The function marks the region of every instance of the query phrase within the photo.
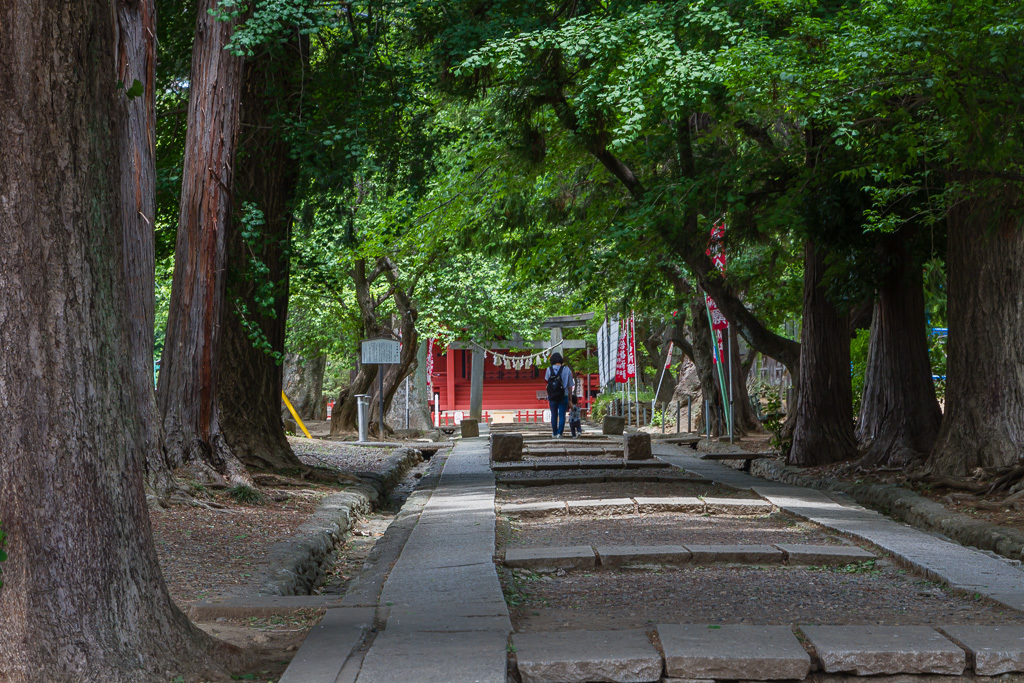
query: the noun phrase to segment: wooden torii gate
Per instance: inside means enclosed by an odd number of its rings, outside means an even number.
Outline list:
[[[511,340],[469,343],[453,342],[448,348],[455,349],[467,349],[472,351],[472,358],[470,382],[470,417],[482,421],[483,386],[485,361],[484,350],[503,349],[511,347],[527,349],[547,349],[559,345],[564,349],[582,349],[587,347],[584,339],[564,339],[563,332],[564,328],[583,327],[594,317],[593,313],[550,317],[541,323],[541,327],[550,330],[550,338],[546,340],[525,341],[514,335]]]

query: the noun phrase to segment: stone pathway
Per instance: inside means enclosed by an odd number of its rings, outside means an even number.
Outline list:
[[[781,509],[830,529],[865,540],[887,551],[904,563],[917,569],[930,579],[944,582],[953,588],[979,594],[1017,610],[1024,610],[1024,571],[1003,561],[893,520],[849,501],[814,490],[776,482],[768,482],[710,460],[703,460],[692,450],[659,444],[654,451],[661,459],[711,480],[738,488],[750,489]]]
[[[367,653],[357,683],[393,683],[399,681],[473,681],[503,683],[506,679],[506,650],[511,624],[493,560],[495,527],[494,478],[488,466],[489,449],[486,437],[459,441],[449,457],[439,483],[425,507],[383,589],[379,603],[386,622]]]

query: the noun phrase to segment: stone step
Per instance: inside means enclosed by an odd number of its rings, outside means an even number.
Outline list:
[[[669,544],[629,546],[625,545],[574,546],[534,547],[510,549],[506,551],[505,564],[510,567],[545,569],[572,568],[591,568],[595,566],[612,569],[630,565],[662,564],[666,565],[731,563],[740,564],[783,564],[787,555],[776,547],[759,544]],[[566,509],[544,510],[542,506],[552,506],[547,503],[520,504],[520,516],[527,517],[534,511],[540,514],[566,514]],[[609,507],[618,506],[625,507],[629,505],[629,498],[608,501]],[[835,561],[822,564],[846,564],[844,556],[835,556]],[[805,546],[810,549],[826,548],[831,546]],[[574,513],[570,501],[568,513]],[[590,561],[596,553],[597,562]],[[863,552],[869,557],[874,557],[869,553]],[[829,555],[821,554],[827,560]],[[586,558],[582,564],[577,561]]]
[[[705,479],[691,475],[644,474],[630,475],[579,475],[523,478],[504,477],[497,473],[496,477],[497,483],[514,487],[529,487],[563,485],[607,483],[637,482],[652,483],[709,483]]]
[[[967,651],[969,661],[975,673],[982,676],[995,676],[1007,673],[1024,672],[1024,626],[1004,624],[1005,625],[956,625],[942,626],[941,630],[958,645]]]
[[[827,546],[803,544],[775,544],[775,546],[784,552],[788,563],[794,565],[842,565],[856,563],[876,558],[874,554],[856,546]]]
[[[754,499],[730,499],[683,497],[637,497],[631,499],[635,506],[634,512],[644,513],[665,512],[677,512],[701,514],[738,515],[763,514],[771,512],[773,506],[766,501]],[[557,502],[561,506],[567,506],[581,512],[600,514],[616,514],[601,510],[601,506],[621,507],[619,502],[607,503],[605,499],[586,499],[577,501]],[[647,477],[642,478],[632,477],[578,477],[552,478],[552,483],[557,479],[557,483],[594,483],[598,479],[605,481],[648,481]],[[499,509],[503,514],[516,514],[517,507],[513,504],[504,504]],[[657,481],[680,481],[678,477],[662,479],[657,477]],[[510,480],[506,483],[525,482],[530,480]],[[804,564],[813,564],[816,562],[800,562]],[[797,549],[798,556],[804,551]],[[865,558],[858,558],[850,561],[858,561]]]
[[[966,656],[963,650],[937,631],[927,626],[869,626],[800,626],[801,630],[815,649],[824,671],[831,673],[852,673],[861,676],[904,674],[931,674],[962,675],[966,667]]]
[[[661,679],[662,657],[645,633],[639,630],[616,631],[563,631],[513,634],[512,640],[519,672],[524,683],[554,683],[559,682],[582,683],[590,681],[635,682],[655,682]]]
[[[656,628],[664,652],[667,676],[672,678],[705,679],[775,680],[792,679],[803,680],[810,671],[811,659],[789,627],[776,626],[682,624],[661,624]]]
[[[620,459],[557,460],[535,461],[501,462],[493,462],[492,469],[496,472],[537,470],[608,469],[663,469],[672,468],[670,464],[658,460],[636,461],[626,461]]]
[[[603,448],[599,447],[591,448],[564,448],[552,447],[536,448],[526,445],[523,450],[523,456],[544,457],[568,457],[614,455],[622,456],[623,451],[622,447],[613,447]]]

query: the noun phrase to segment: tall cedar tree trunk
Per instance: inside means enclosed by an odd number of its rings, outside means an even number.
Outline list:
[[[709,414],[712,416],[710,422],[712,435],[727,433],[722,397],[717,367],[714,358],[713,343],[703,297],[699,296],[690,303],[691,316],[693,320],[691,338],[694,362],[696,366],[701,388],[701,399],[704,403],[699,406],[700,414],[695,426],[698,431],[705,431]],[[704,404],[709,405],[709,413],[704,410]]]
[[[398,324],[402,346],[399,364],[387,366],[384,373],[384,412],[385,418],[401,382],[416,369],[418,338],[415,326],[417,311],[413,305],[409,294],[398,283],[396,268],[388,259],[382,259],[373,273],[367,273],[365,260],[357,261],[352,273],[355,286],[356,298],[361,313],[365,338],[386,337],[394,338],[393,330],[383,325],[378,317],[377,306],[384,301],[375,298],[371,288],[377,277],[383,276],[388,280],[390,293],[398,312]],[[370,394],[370,433],[378,436],[380,411],[378,365],[360,365],[356,377],[348,388],[341,390],[332,416],[331,433],[335,435],[358,429],[358,412],[356,395],[361,394]],[[390,427],[385,424],[385,432]]]
[[[155,279],[155,60],[156,22],[154,0],[128,1],[117,2],[117,29],[115,50],[118,81],[129,89],[137,83],[142,86],[142,94],[133,98],[118,97],[121,177],[121,215],[124,245],[123,264],[127,286],[126,303],[130,313],[129,326],[132,373],[137,404],[142,420],[148,488],[161,497],[173,488],[173,479],[164,448],[153,380],[155,299],[154,285]]]
[[[240,107],[240,134],[235,190],[236,207],[251,201],[263,214],[264,222],[257,235],[246,237],[242,234],[245,227],[236,215],[227,238],[228,260],[227,302],[224,306],[217,401],[221,428],[230,450],[248,467],[263,469],[302,468],[287,440],[281,418],[283,363],[286,329],[288,294],[288,252],[292,223],[291,202],[294,197],[298,175],[295,161],[275,119],[292,104],[289,96],[297,89],[294,78],[301,70],[300,44],[295,41],[282,47],[280,54],[270,52],[245,62]],[[274,298],[270,311],[260,303],[268,294]],[[245,324],[258,328],[259,337],[253,341]]]
[[[841,315],[829,300],[823,282],[826,266],[824,249],[817,249],[809,239],[805,245],[802,331],[796,419],[794,424],[792,446],[787,460],[788,464],[803,466],[821,465],[851,458],[856,454],[852,420],[852,391],[850,373],[849,319],[847,315]]]
[[[285,393],[302,419],[317,420],[326,420],[323,397],[323,384],[327,358],[326,354],[321,354],[308,358],[295,353],[288,353],[285,359],[283,385]]]
[[[204,463],[233,480],[244,480],[244,468],[231,451],[222,432],[218,407],[218,365],[225,293],[226,245],[231,219],[234,159],[237,140],[242,67],[242,60],[224,49],[237,21],[218,21],[209,11],[219,11],[219,0],[204,0],[199,3],[190,82],[190,94],[175,265],[157,397],[163,421],[167,449],[173,465],[191,461]]]
[[[1006,193],[959,204],[948,217],[948,312],[947,379],[945,415],[929,464],[936,473],[963,477],[977,467],[994,467],[1018,464],[1024,455],[1024,286],[1024,230],[1020,217],[1020,201]]]
[[[928,353],[921,265],[906,244],[912,235],[902,231],[882,238],[880,257],[891,259],[890,267],[880,285],[871,328],[868,359],[861,410],[856,435],[863,451],[862,466],[902,467],[930,452],[937,436],[942,416],[936,399]]]
[[[4,429],[0,430],[0,519],[8,536],[9,560],[3,563],[4,586],[0,591],[0,677],[5,681],[127,681],[222,677],[227,673],[211,656],[220,646],[186,619],[170,598],[160,573],[144,495],[144,468],[157,426],[142,424],[154,414],[138,406],[139,364],[133,346],[135,294],[130,298],[124,267],[144,255],[125,256],[124,250],[140,248],[142,237],[125,241],[122,204],[135,202],[135,193],[121,197],[123,106],[118,104],[117,24],[139,6],[113,7],[108,2],[90,1],[53,5],[27,0],[8,0],[0,28],[0,250],[0,402],[4,407]]]

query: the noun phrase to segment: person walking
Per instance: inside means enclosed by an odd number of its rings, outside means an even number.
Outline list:
[[[551,357],[552,364],[545,372],[545,380],[547,384],[547,393],[551,415],[553,438],[562,438],[571,390],[573,385],[573,378],[571,370],[565,365],[562,355],[556,352]]]

